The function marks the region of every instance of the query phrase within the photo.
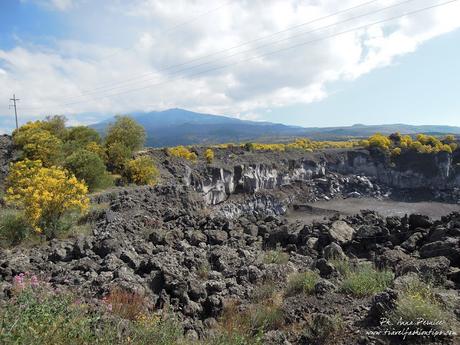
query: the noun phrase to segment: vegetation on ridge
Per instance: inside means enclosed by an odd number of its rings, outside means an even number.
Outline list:
[[[85,126],[69,128],[65,126],[66,119],[62,116],[53,116],[41,121],[28,122],[13,132],[13,143],[20,153],[20,160],[12,162],[5,182],[6,192],[5,200],[8,206],[16,208],[20,214],[9,215],[8,221],[3,223],[1,233],[2,243],[17,243],[28,236],[24,233],[28,227],[20,226],[21,231],[17,236],[11,233],[11,224],[22,224],[24,220],[37,234],[43,234],[48,238],[53,238],[66,227],[61,220],[71,213],[83,214],[89,206],[88,192],[104,189],[113,185],[116,176],[120,176],[120,183],[155,184],[159,174],[151,158],[147,156],[134,157],[136,152],[142,148],[145,141],[145,133],[144,128],[127,116],[118,116],[115,122],[109,126],[107,134],[103,140],[95,130]]]

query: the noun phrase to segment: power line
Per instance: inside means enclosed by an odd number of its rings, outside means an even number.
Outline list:
[[[353,21],[357,19],[371,15],[415,1],[416,0],[404,0],[404,1],[362,14],[345,19],[325,26],[312,29],[308,31],[299,33],[295,35],[272,42],[269,42],[259,46],[256,46],[255,49],[258,49],[282,42],[291,40],[294,38],[313,33],[314,32],[330,28],[340,24]],[[172,71],[172,74],[178,74],[182,72],[196,69],[196,68],[220,61],[220,60],[225,59],[246,53],[251,52],[252,48],[248,50],[237,52],[227,56],[198,64],[193,66],[188,66],[178,70]],[[379,0],[372,0],[356,6],[346,9],[337,12],[326,16],[321,17],[311,21],[294,26],[293,29],[321,20],[364,6]],[[120,89],[122,89],[128,85],[107,87],[100,91],[88,92],[78,96],[74,96],[66,99],[64,102],[75,101],[83,97]],[[214,53],[207,55],[210,56],[216,55],[229,50],[249,44],[249,43],[259,41],[268,37],[271,37],[290,30],[291,29],[285,29],[283,30],[261,38],[257,39]],[[165,71],[173,68],[183,66],[189,62],[185,62],[180,64],[175,65],[159,70],[155,72]],[[205,57],[194,59],[196,61],[206,58]],[[142,81],[143,82],[151,81],[150,78]],[[154,74],[155,73],[148,73],[144,77]],[[123,84],[132,84],[133,82],[126,82]],[[138,82],[134,81],[134,85],[137,84]]]
[[[174,31],[181,27],[191,23],[206,15],[214,12],[232,3],[232,0],[225,2],[218,6],[189,19],[173,26],[166,30],[162,32],[162,34],[166,34]],[[99,59],[98,60],[98,61],[107,60],[123,51],[125,51],[131,49],[131,47],[127,47],[125,48],[119,48],[113,53]]]
[[[102,98],[109,98],[150,88],[157,86],[166,84],[176,80],[194,77],[210,72],[228,67],[237,65],[245,62],[263,57],[269,56],[296,48],[328,39],[363,29],[386,22],[407,16],[412,15],[435,8],[447,5],[459,1],[457,0],[448,1],[428,6],[411,11],[395,16],[380,20],[343,31],[323,37],[303,42],[290,46],[269,52],[269,53],[257,55],[229,64],[212,68],[189,75],[181,77],[142,87],[111,94],[99,96]],[[83,101],[74,102],[65,104],[61,104],[61,106],[68,106],[85,102]],[[27,108],[30,109],[41,109],[39,108]]]
[[[155,72],[165,71],[173,68],[182,66],[187,64],[205,59],[238,48],[272,37],[276,36],[289,31],[297,29],[301,27],[305,26],[336,16],[367,5],[380,1],[381,0],[372,0],[357,5],[352,7],[341,10],[328,15],[327,15],[284,29],[265,36],[260,37],[249,41],[242,42],[237,45],[218,51],[196,58],[190,59],[184,62],[167,66],[160,69]],[[117,83],[114,84],[124,84],[129,82],[135,80],[141,79],[145,77],[150,76],[155,73],[149,72],[151,73],[144,73]],[[93,89],[93,90],[104,89],[107,87],[102,85]],[[113,86],[113,83],[105,83],[105,85]]]
[[[15,97],[15,94],[13,94],[13,98],[10,98],[10,101],[13,101],[13,104],[9,106],[9,108],[14,107],[15,117],[16,130],[17,128],[18,130],[18,125],[17,108],[17,102],[20,100]]]

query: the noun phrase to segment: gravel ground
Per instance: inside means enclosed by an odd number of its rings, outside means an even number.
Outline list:
[[[334,213],[349,215],[355,214],[364,209],[374,210],[383,216],[402,216],[414,213],[426,215],[434,219],[437,219],[452,212],[460,212],[460,205],[447,203],[433,202],[402,202],[390,200],[379,200],[371,198],[361,198],[353,199],[338,199],[305,204],[307,209],[303,208],[296,210],[290,210],[287,216],[291,220],[300,220],[304,222],[311,222],[321,220],[325,217],[329,216]]]

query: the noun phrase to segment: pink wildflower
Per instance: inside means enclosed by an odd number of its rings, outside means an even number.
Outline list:
[[[37,277],[38,276],[33,275],[30,279],[30,285],[33,287],[38,287],[39,285],[39,281]]]
[[[23,289],[25,288],[24,274],[23,273],[19,273],[21,274],[14,276],[13,281],[16,288]]]

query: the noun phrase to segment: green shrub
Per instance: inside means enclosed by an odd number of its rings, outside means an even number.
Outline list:
[[[79,126],[68,129],[66,139],[64,145],[64,151],[67,155],[71,154],[76,151],[82,149],[86,149],[88,145],[93,144],[99,145],[101,143],[101,139],[97,131],[93,129],[86,126]]]
[[[132,151],[125,146],[121,143],[112,143],[107,146],[107,152],[108,168],[112,171],[118,172],[122,172],[127,162],[132,156]]]
[[[11,246],[16,245],[20,243],[30,235],[33,231],[23,213],[17,211],[9,210],[3,212],[0,215],[0,245],[5,246]]]
[[[316,272],[310,271],[300,273],[296,273],[290,276],[288,280],[288,284],[285,292],[286,296],[291,296],[304,293],[305,294],[311,294],[314,292],[314,288],[319,279],[319,275]]]
[[[80,149],[75,152],[66,158],[64,165],[67,169],[74,173],[77,178],[85,182],[90,190],[93,191],[99,188],[110,186],[110,177],[109,177],[104,163],[97,153],[88,151],[84,149]]]
[[[343,320],[339,314],[336,314],[331,316],[323,314],[314,314],[309,322],[308,326],[305,330],[303,335],[308,341],[308,343],[317,344],[325,344],[329,345],[334,344],[341,344],[341,340],[337,338],[344,329],[344,325]]]
[[[76,126],[68,129],[67,134],[66,141],[72,142],[76,144],[78,148],[84,148],[88,143],[94,142],[100,144],[101,140],[99,133],[95,130],[89,127],[85,126]]]
[[[127,162],[125,172],[125,174],[128,180],[129,181],[139,185],[153,185],[156,183],[159,176],[159,172],[151,158],[147,156],[141,156]]]
[[[362,263],[348,270],[341,285],[341,291],[348,294],[359,297],[369,296],[381,292],[392,284],[394,277],[393,271],[385,270],[378,270],[369,263]]]

